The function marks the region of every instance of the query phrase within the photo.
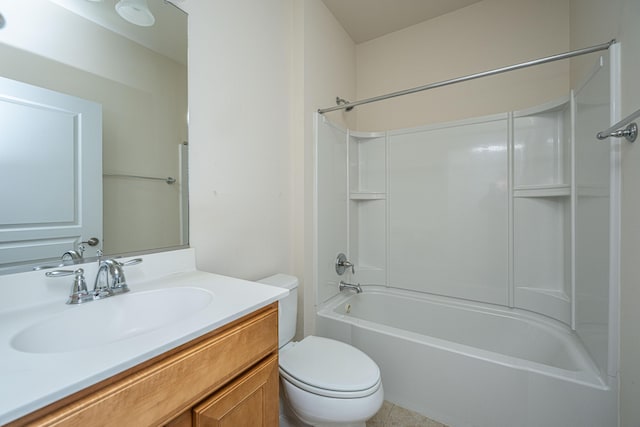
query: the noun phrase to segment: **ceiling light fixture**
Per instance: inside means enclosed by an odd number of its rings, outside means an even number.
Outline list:
[[[115,6],[117,13],[125,20],[133,24],[146,27],[151,26],[155,23],[155,18],[149,9],[146,0],[120,0]]]

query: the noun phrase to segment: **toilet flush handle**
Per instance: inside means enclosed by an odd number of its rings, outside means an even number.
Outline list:
[[[336,273],[339,275],[343,275],[345,271],[347,268],[351,268],[352,275],[356,273],[355,272],[354,264],[347,260],[347,258],[345,254],[341,253],[339,253],[336,259],[335,266]]]

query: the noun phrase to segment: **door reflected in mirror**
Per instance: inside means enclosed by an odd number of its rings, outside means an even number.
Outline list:
[[[95,257],[99,249],[108,255],[152,251],[186,245],[188,237],[187,131],[187,15],[178,8],[165,0],[147,0],[155,22],[149,27],[139,26],[125,20],[115,11],[114,1],[92,2],[84,0],[0,0],[0,10],[6,22],[0,30],[0,75],[5,86],[24,85],[29,94],[40,92],[62,99],[66,97],[92,105],[99,118],[90,119],[87,113],[45,102],[16,98],[15,93],[5,88],[0,92],[0,109],[12,111],[0,120],[0,156],[3,200],[10,201],[0,214],[0,270],[18,264],[40,264],[59,260],[65,251],[83,249],[85,258]],[[98,225],[85,232],[80,229],[97,215],[88,212],[87,203],[98,210]],[[82,243],[93,237],[100,241],[95,247]],[[102,123],[97,131],[88,125]],[[94,150],[94,160],[85,156]],[[17,236],[16,229],[27,232]]]

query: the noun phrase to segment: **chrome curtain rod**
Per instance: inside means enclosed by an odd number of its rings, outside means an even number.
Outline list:
[[[617,40],[613,39],[609,42],[589,47],[567,52],[522,63],[473,74],[429,84],[374,97],[317,110],[319,114],[323,114],[328,112],[350,108],[360,105],[423,91],[475,79],[494,75],[510,71],[565,59],[608,49]]]
[[[640,117],[640,109],[625,118],[615,124],[609,128],[603,131],[597,133],[597,138],[601,140],[611,137],[624,137],[630,142],[635,142],[638,132],[638,128],[636,122],[630,123],[636,118]],[[627,126],[623,129],[619,129],[623,127],[623,126]]]
[[[174,184],[176,181],[176,179],[172,177],[165,177],[167,178],[159,177],[152,177],[135,175],[123,174],[103,174],[104,177],[114,177],[129,178],[133,178],[151,180],[155,180],[164,181],[168,184]]]

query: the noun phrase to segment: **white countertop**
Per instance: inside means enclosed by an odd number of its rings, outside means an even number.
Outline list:
[[[83,310],[108,300],[160,288],[192,287],[201,288],[212,295],[211,303],[196,313],[158,329],[102,345],[50,353],[30,353],[17,351],[10,342],[17,333],[47,317],[79,308],[65,304],[72,277],[45,279],[29,289],[19,290],[5,298],[0,307],[0,426],[174,348],[282,298],[289,292],[285,289],[195,270],[192,249],[142,256],[144,263],[124,268],[131,291],[126,294],[83,304]],[[19,287],[35,278],[40,280],[44,272],[0,276],[0,286],[5,290],[8,286]],[[89,289],[93,288],[94,268],[83,266]],[[28,298],[39,290],[46,296],[36,303]],[[177,258],[184,257],[172,268],[169,264]],[[100,332],[100,324],[95,324],[96,333]]]

